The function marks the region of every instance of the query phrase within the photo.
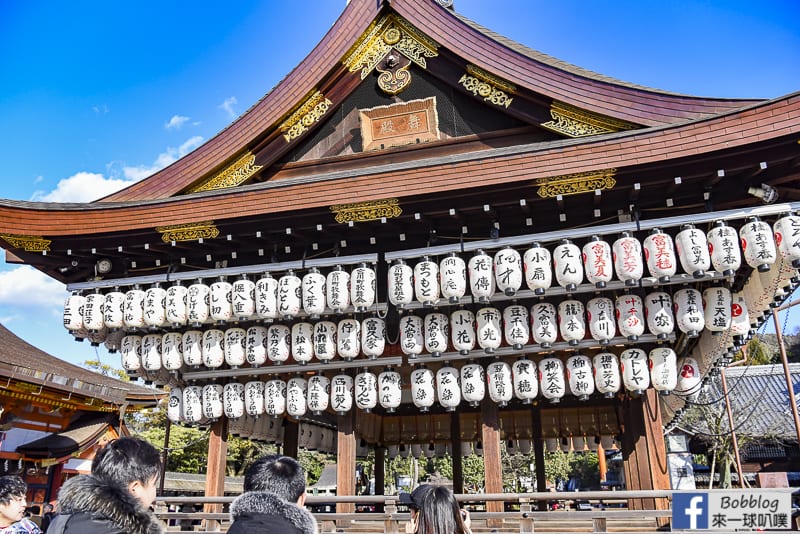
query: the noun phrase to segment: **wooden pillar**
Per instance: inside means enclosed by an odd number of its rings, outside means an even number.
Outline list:
[[[386,449],[382,446],[376,446],[374,449],[375,465],[374,469],[375,489],[375,495],[385,495],[385,465]]]
[[[47,502],[52,502],[57,500],[58,492],[63,482],[64,463],[59,463],[53,466],[49,480],[49,485],[47,498]]]
[[[227,417],[222,417],[212,424],[209,437],[208,460],[208,466],[206,476],[205,497],[220,497],[224,495],[224,487],[226,467],[228,429],[228,421]],[[222,528],[219,520],[206,520],[206,531],[218,531]],[[203,510],[207,513],[222,513],[222,504],[206,504]]]
[[[461,452],[461,435],[460,414],[457,412],[452,412],[450,416],[451,427],[450,430],[452,456],[453,492],[457,494],[464,494],[463,458]]]
[[[500,449],[500,437],[499,410],[497,404],[487,396],[483,401],[481,405],[482,422],[481,423],[485,480],[485,493],[490,494],[503,492],[502,467]],[[504,503],[500,501],[491,501],[486,503],[486,512],[504,512]],[[502,527],[503,521],[491,519],[487,521],[487,527],[494,528]]]
[[[338,439],[337,450],[337,496],[355,496],[356,453],[356,439],[354,429],[354,419],[355,411],[351,410],[345,414],[337,416]],[[342,514],[355,512],[355,503],[337,503],[336,512]],[[341,520],[337,522],[337,526],[344,527],[349,526],[350,521]]]
[[[284,423],[283,450],[283,455],[293,458],[299,459],[299,423],[285,418]]]
[[[544,440],[542,428],[542,420],[541,407],[537,406],[532,408],[532,437],[535,462],[536,492],[547,492],[547,484],[545,466],[545,453]],[[539,510],[547,510],[547,503],[543,501],[538,501],[537,506]]]

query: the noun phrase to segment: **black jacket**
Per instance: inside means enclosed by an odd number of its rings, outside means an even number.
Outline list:
[[[316,520],[310,512],[294,503],[290,503],[271,493],[263,492],[248,492],[242,494],[233,501],[230,507],[230,511],[233,521],[227,532],[231,534],[240,534],[257,532],[261,534],[275,533],[284,534],[317,534],[317,528]]]
[[[48,529],[48,534],[159,534],[163,532],[161,525],[154,515],[146,508],[125,488],[109,484],[91,475],[81,475],[67,481],[59,491],[58,498],[60,512],[51,522]]]

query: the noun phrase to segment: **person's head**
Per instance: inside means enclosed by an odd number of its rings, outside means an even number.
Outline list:
[[[19,476],[13,475],[7,475],[5,476],[0,476],[0,528],[6,527],[22,519],[26,511],[26,507],[27,503],[26,498],[27,487],[25,483]]]
[[[465,534],[466,529],[460,507],[451,490],[443,486],[421,485],[411,493],[408,505],[412,515],[412,523],[417,534]]]
[[[91,471],[92,475],[108,483],[126,488],[147,508],[155,499],[157,490],[157,483],[161,470],[161,458],[158,450],[146,441],[137,438],[123,437],[110,442],[98,452],[94,458]]]
[[[259,491],[272,493],[289,502],[294,502],[302,506],[305,500],[305,492],[306,484],[304,471],[298,462],[293,458],[276,454],[262,457],[255,461],[247,470],[244,481],[244,491]]]
[[[52,513],[54,510],[54,506],[50,503],[45,503],[43,507],[43,513]]]

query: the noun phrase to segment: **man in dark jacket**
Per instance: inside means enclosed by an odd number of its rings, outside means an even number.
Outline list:
[[[317,524],[312,514],[304,508],[306,483],[304,471],[297,461],[289,457],[278,455],[271,455],[260,458],[247,471],[244,482],[244,493],[233,501],[230,510],[233,522],[228,530],[228,534],[239,534],[256,532],[263,533],[298,534],[317,534]]]
[[[60,512],[53,520],[47,530],[51,534],[157,534],[162,532],[162,527],[149,508],[156,498],[157,484],[161,469],[161,460],[158,450],[145,441],[135,438],[122,437],[109,443],[95,455],[90,475],[81,475],[68,480],[60,489],[58,497]]]

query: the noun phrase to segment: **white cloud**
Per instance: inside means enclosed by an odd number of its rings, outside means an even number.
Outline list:
[[[102,104],[100,105],[96,105],[92,107],[92,108],[95,113],[95,114],[102,115],[109,113],[109,108],[107,104]]]
[[[81,171],[67,178],[60,180],[55,189],[49,192],[35,191],[30,200],[46,202],[88,202],[108,195],[132,184],[137,180],[129,179],[106,178],[101,174]]]
[[[236,117],[236,112],[232,107],[238,103],[235,95],[224,100],[223,103],[218,106],[221,109],[225,110],[230,117]]]
[[[137,166],[125,166],[122,170],[126,179],[131,181],[131,183],[136,182],[171,164],[201,145],[204,139],[200,136],[193,136],[178,147],[168,147],[165,152],[158,155],[153,165],[147,166],[143,165]]]
[[[40,309],[60,309],[63,305],[66,294],[65,285],[47,276],[41,272],[29,266],[19,266],[7,271],[0,271],[0,307],[4,309],[2,321],[6,322],[20,313],[9,313],[9,308]]]
[[[174,129],[179,130],[184,124],[190,120],[190,118],[185,116],[175,115],[164,125],[165,129],[170,130]]]

